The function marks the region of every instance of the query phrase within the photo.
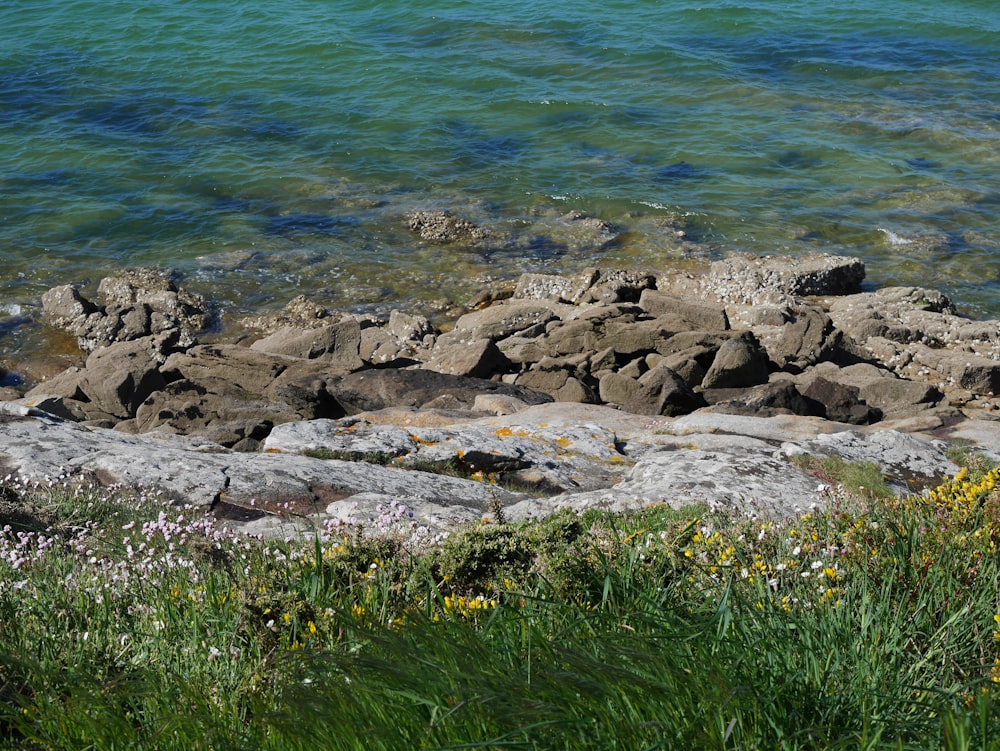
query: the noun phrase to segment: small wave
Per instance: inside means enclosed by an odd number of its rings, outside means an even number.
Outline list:
[[[915,241],[904,237],[884,228],[878,228],[878,230],[884,234],[888,243],[891,245],[895,246],[912,244]]]

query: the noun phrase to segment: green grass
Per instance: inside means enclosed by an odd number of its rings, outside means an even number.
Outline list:
[[[302,541],[266,542],[221,532],[197,512],[139,494],[6,480],[0,492],[0,684],[0,748],[57,749],[1000,749],[1000,491],[994,489],[1000,473],[984,467],[921,497],[845,496],[827,509],[784,521],[754,519],[692,507],[675,510],[662,505],[628,515],[562,513],[535,524],[484,523],[446,537],[412,525],[403,506],[393,503],[378,519],[329,523]]]
[[[886,499],[895,495],[889,486],[879,465],[871,462],[849,462],[838,456],[818,456],[806,454],[791,456],[791,462],[804,471],[812,473],[830,485],[841,486],[846,493],[856,496],[862,496],[874,499]]]

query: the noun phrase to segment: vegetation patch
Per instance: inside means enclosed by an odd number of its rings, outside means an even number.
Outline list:
[[[870,492],[838,494],[827,508],[782,521],[702,508],[656,506],[628,515],[564,512],[531,524],[504,523],[502,516],[449,535],[418,525],[402,503],[389,504],[371,518],[331,520],[304,540],[265,541],[226,530],[202,513],[141,492],[77,487],[59,478],[36,484],[8,478],[0,484],[0,708],[0,749],[410,749],[427,748],[634,749],[1000,748],[1000,471],[982,466],[921,495],[880,497]]]

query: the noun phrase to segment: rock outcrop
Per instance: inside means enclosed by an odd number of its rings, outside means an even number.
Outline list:
[[[384,316],[348,314],[297,297],[278,313],[244,321],[256,333],[237,343],[208,340],[209,306],[160,271],[132,270],[101,282],[99,306],[71,286],[54,288],[43,299],[48,321],[75,335],[87,359],[0,406],[0,460],[3,470],[37,478],[67,474],[101,482],[150,485],[253,529],[285,534],[290,510],[313,521],[337,515],[370,513],[389,500],[404,501],[424,524],[445,528],[502,511],[507,518],[530,518],[562,508],[630,509],[653,503],[718,502],[781,515],[825,500],[824,482],[792,459],[802,453],[876,463],[899,488],[918,489],[954,471],[941,440],[962,439],[986,454],[1000,444],[1000,430],[992,419],[1000,403],[1000,322],[964,319],[944,295],[912,287],[860,292],[864,269],[858,259],[827,256],[793,259],[733,256],[700,274],[588,269],[568,277],[534,274],[488,289],[445,327],[399,309]],[[415,217],[413,229],[433,242],[476,242],[485,236],[452,216]],[[567,232],[614,233],[612,228],[567,215]]]
[[[566,277],[527,273],[514,284],[487,291],[445,331],[424,318],[395,309],[385,318],[344,314],[298,297],[277,315],[246,320],[261,333],[240,344],[198,343],[196,336],[209,323],[207,303],[177,287],[170,275],[138,268],[100,282],[101,306],[88,301],[72,286],[54,288],[43,297],[50,322],[73,333],[89,356],[83,367],[70,369],[28,391],[23,402],[64,418],[138,434],[153,430],[204,436],[226,446],[255,451],[276,425],[307,419],[329,419],[396,406],[469,409],[479,396],[504,396],[529,404],[553,401],[604,404],[639,415],[678,416],[705,409],[716,413],[813,416],[860,426],[930,412],[958,417],[962,408],[996,410],[1000,391],[1000,322],[963,319],[945,296],[924,289],[898,288],[859,292],[865,269],[858,259],[821,256],[793,259],[734,256],[713,264],[706,275],[591,269]],[[433,227],[473,232],[450,215],[422,214],[413,218],[415,230]]]

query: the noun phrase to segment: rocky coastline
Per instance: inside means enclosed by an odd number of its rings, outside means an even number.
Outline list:
[[[958,440],[993,456],[1000,445],[1000,323],[968,319],[940,292],[912,287],[865,289],[863,263],[857,258],[820,255],[797,259],[735,255],[713,263],[705,273],[590,268],[572,276],[530,274],[485,290],[445,326],[399,309],[382,318],[328,309],[298,297],[277,314],[244,319],[241,341],[212,341],[210,302],[186,291],[168,271],[132,268],[102,281],[95,301],[68,284],[42,296],[46,321],[74,336],[86,360],[22,392],[5,389],[0,434],[0,466],[22,475],[78,474],[101,482],[152,485],[255,530],[285,531],[295,519],[371,513],[390,500],[406,503],[419,523],[446,528],[490,514],[512,518],[543,515],[559,508],[629,508],[656,502],[700,501],[757,506],[764,513],[788,513],[824,499],[824,483],[789,461],[797,453],[832,454],[877,463],[900,488],[917,489],[955,471],[944,450]]]

